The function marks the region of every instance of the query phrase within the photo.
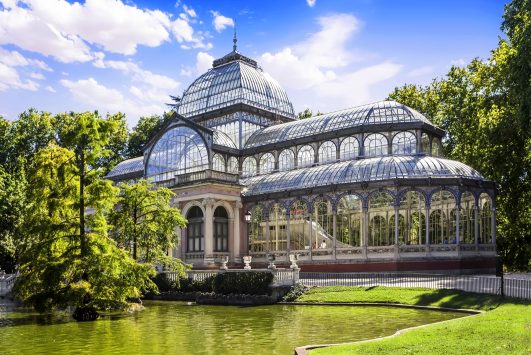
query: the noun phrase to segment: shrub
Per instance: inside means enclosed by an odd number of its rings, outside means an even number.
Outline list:
[[[300,283],[295,284],[297,285],[292,286],[290,290],[282,299],[282,301],[287,302],[293,302],[302,295],[309,290],[309,288]]]
[[[160,293],[161,292],[166,292],[171,290],[172,288],[171,281],[170,281],[165,273],[158,273],[153,279],[153,281],[157,287]]]
[[[274,277],[272,273],[266,272],[227,272],[225,273],[220,273],[215,276],[213,282],[213,292],[220,294],[238,294],[261,295],[269,295],[271,291],[270,289],[270,285]]]
[[[197,280],[192,280],[188,278],[183,278],[178,281],[180,282],[175,284],[174,290],[184,292],[213,292],[213,284],[214,276],[210,276],[201,281]]]

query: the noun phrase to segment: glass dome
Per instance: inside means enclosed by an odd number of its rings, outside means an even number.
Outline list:
[[[244,193],[245,196],[250,196],[283,191],[296,190],[315,187],[397,179],[412,179],[412,184],[415,178],[465,178],[477,180],[485,179],[474,169],[462,163],[446,159],[431,157],[397,156],[372,158],[331,164],[258,176],[242,180],[247,189]]]
[[[377,124],[396,123],[419,122],[434,126],[426,117],[413,109],[394,101],[383,101],[361,106],[304,119],[268,127],[256,132],[247,142],[245,148],[252,148],[269,144],[273,144],[285,141],[327,132],[336,131],[340,131],[347,128]]]
[[[186,117],[190,117],[222,108],[241,103],[266,110],[292,118],[295,118],[293,107],[284,89],[271,77],[257,66],[255,61],[236,52],[232,52],[214,62],[214,67],[202,75],[192,83],[184,93],[177,109],[178,113]]]

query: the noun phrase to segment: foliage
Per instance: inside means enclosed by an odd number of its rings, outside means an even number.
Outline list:
[[[297,115],[298,119],[304,119],[312,117],[314,117],[314,116],[313,112],[308,108],[305,108],[305,110],[298,113]],[[319,111],[315,115],[315,116],[319,116],[323,114]]]
[[[297,283],[296,285],[292,286],[290,290],[282,299],[282,301],[287,302],[293,302],[295,301],[309,290],[309,287],[306,286],[301,283]]]
[[[181,278],[176,288],[177,291],[186,292],[200,292],[209,293],[213,292],[213,283],[215,276],[211,276],[201,280],[193,280],[189,278]]]
[[[172,287],[172,283],[168,278],[166,273],[157,273],[155,277],[152,279],[154,284],[156,285],[159,292],[167,292],[173,289],[175,287]]]
[[[452,67],[444,79],[434,80],[429,86],[406,85],[396,89],[388,97],[423,112],[436,124],[446,130],[448,138],[443,142],[445,154],[449,157],[466,163],[477,169],[487,178],[499,183],[499,193],[497,197],[498,247],[509,269],[531,269],[531,185],[529,174],[531,167],[531,128],[530,124],[531,100],[531,62],[528,57],[531,50],[531,10],[529,0],[516,0],[506,5],[502,27],[509,40],[501,39],[498,46],[487,60],[474,59],[466,68]]]
[[[531,334],[528,330],[528,309],[531,303],[523,301],[504,300],[497,296],[468,293],[452,290],[412,289],[376,287],[372,288],[354,287],[324,287],[313,289],[301,298],[308,301],[335,302],[375,302],[408,304],[455,308],[470,308],[487,310],[487,313],[475,316],[461,318],[414,329],[395,337],[369,342],[360,342],[311,350],[311,354],[341,354],[350,353],[379,354],[384,353],[409,354],[413,353],[424,354],[460,353],[464,354],[481,353],[495,354],[506,353],[517,354],[530,353]]]
[[[228,272],[224,273],[218,273],[213,280],[213,292],[221,294],[238,294],[261,295],[271,294],[270,285],[273,280],[273,274],[268,272]]]
[[[167,113],[162,116],[155,115],[151,116],[141,117],[130,136],[127,145],[127,153],[126,151],[127,158],[134,158],[142,155],[144,146],[162,127],[169,119],[171,117],[171,113]]]
[[[105,216],[115,205],[118,190],[109,181],[99,179],[99,169],[95,167],[98,159],[105,155],[105,147],[112,132],[113,122],[102,119],[93,113],[73,114],[61,116],[59,139],[63,147],[52,143],[35,154],[34,163],[28,174],[28,184],[32,188],[27,190],[28,203],[24,225],[25,234],[20,250],[20,276],[15,287],[15,292],[24,302],[33,306],[39,311],[47,311],[54,308],[77,307],[93,307],[100,309],[126,307],[130,299],[139,298],[143,290],[155,287],[149,277],[155,273],[149,265],[139,264],[107,237],[108,226]]]
[[[184,271],[184,267],[181,262],[174,258],[167,256],[167,250],[176,246],[179,240],[176,227],[182,228],[186,227],[186,221],[178,209],[171,206],[171,200],[175,194],[167,188],[155,188],[145,180],[141,180],[134,184],[125,183],[120,185],[120,195],[117,208],[111,212],[113,227],[111,234],[121,248],[131,250],[133,259],[152,264],[158,263],[171,270],[176,269]]]

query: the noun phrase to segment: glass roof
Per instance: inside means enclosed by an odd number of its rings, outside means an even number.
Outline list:
[[[231,138],[225,133],[221,131],[213,129],[213,143],[215,144],[237,149],[236,145],[235,144]]]
[[[432,157],[393,156],[389,157],[381,157],[336,163],[294,170],[286,172],[279,172],[240,180],[247,188],[242,195],[249,196],[314,187],[353,183],[387,180],[392,179],[408,179],[432,177],[437,178],[468,178],[480,180],[485,180],[476,170],[462,163],[451,160]]]
[[[251,148],[285,141],[332,131],[339,131],[348,128],[365,125],[388,123],[411,122],[423,122],[434,126],[428,119],[418,112],[413,109],[394,101],[383,101],[356,107],[309,118],[272,126],[262,129],[249,138],[246,144],[245,148]]]
[[[241,59],[246,57],[240,55],[240,57],[234,57],[226,64],[219,65],[209,70],[193,82],[184,93],[178,107],[177,112],[185,117],[189,117],[235,104],[243,103],[289,117],[295,117],[292,105],[282,87],[272,78],[255,65]]]
[[[122,176],[135,173],[139,173],[143,176],[144,169],[143,160],[143,156],[122,161],[118,164],[107,174],[106,178],[111,178],[119,176]]]

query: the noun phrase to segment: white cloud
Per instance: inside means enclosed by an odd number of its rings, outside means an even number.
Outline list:
[[[45,62],[38,60],[24,57],[23,55],[16,51],[9,51],[4,49],[0,47],[0,62],[12,67],[19,66],[33,66],[39,69],[47,71],[53,71]]]
[[[195,69],[197,74],[202,74],[212,67],[212,63],[215,58],[207,53],[203,52],[198,52],[196,56],[196,65]]]
[[[361,27],[361,22],[354,16],[347,14],[337,14],[318,18],[318,22],[320,30],[301,42],[290,45],[275,53],[265,52],[261,57],[261,63],[267,71],[285,87],[296,106],[307,106],[310,102],[314,110],[319,110],[323,112],[330,111],[365,103],[382,98],[378,90],[379,86],[397,75],[402,70],[402,65],[386,60],[375,61],[366,67],[359,64],[368,58],[360,55],[360,51],[350,47],[349,43]]]
[[[48,91],[52,93],[56,93],[56,90],[51,86],[47,86],[46,85],[45,90]]]
[[[458,58],[460,59],[453,60],[449,63],[453,66],[464,66],[466,63],[464,59],[462,58]]]
[[[191,77],[193,73],[192,69],[188,67],[183,67],[185,68],[181,68],[180,73],[180,75],[187,77]]]
[[[182,43],[180,47],[184,49],[195,48],[208,49],[212,48],[212,44],[206,41],[205,37],[202,32],[196,32],[190,24],[189,16],[182,12],[181,16],[171,23],[171,29],[174,36],[178,43]]]
[[[183,5],[183,9],[187,15],[193,18],[197,17],[197,15],[194,9],[190,7],[186,6],[188,5]]]
[[[314,7],[315,3],[316,3],[316,0],[306,0],[309,7]]]
[[[35,91],[39,89],[39,84],[31,80],[22,81],[16,69],[5,64],[0,62],[0,91],[4,91],[10,88],[18,89],[22,89],[31,91]]]
[[[222,32],[225,28],[230,27],[234,27],[234,20],[231,18],[221,15],[219,12],[215,11],[211,11],[211,13],[213,17],[213,22],[212,22],[217,32]]]
[[[406,75],[409,77],[416,77],[428,75],[428,74],[432,74],[434,71],[434,70],[433,66],[421,66],[423,67],[419,67],[412,70]]]
[[[30,75],[31,78],[33,79],[40,80],[44,80],[45,78],[45,76],[44,75],[40,73],[32,72]]]

